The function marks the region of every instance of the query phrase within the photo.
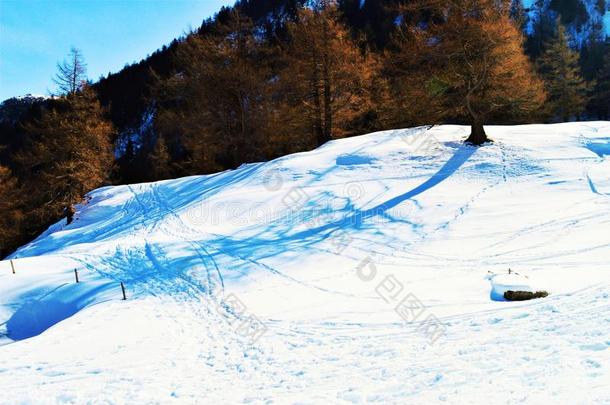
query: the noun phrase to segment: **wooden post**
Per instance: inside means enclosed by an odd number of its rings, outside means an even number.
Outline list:
[[[12,269],[12,273],[15,274],[16,274],[14,265],[13,260],[10,260],[10,264]]]
[[[121,287],[123,296],[123,300],[126,300],[126,294],[124,284],[125,283],[121,282]]]
[[[76,283],[79,283],[79,280],[78,271],[79,270],[75,269],[74,270],[76,281]]]

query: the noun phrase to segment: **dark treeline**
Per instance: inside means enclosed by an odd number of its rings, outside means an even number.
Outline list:
[[[537,0],[528,11],[519,0],[338,0],[242,0],[205,21],[197,30],[172,42],[144,60],[92,83],[85,81],[85,64],[78,50],[72,50],[69,60],[59,65],[57,81],[60,95],[49,99],[5,103],[0,113],[0,254],[6,254],[64,215],[72,220],[74,204],[81,202],[85,192],[101,185],[127,183],[214,172],[317,147],[329,140],[384,129],[436,123],[463,123],[473,128],[468,140],[478,145],[488,140],[483,125],[610,118],[610,45],[600,17],[608,8],[604,0]]]

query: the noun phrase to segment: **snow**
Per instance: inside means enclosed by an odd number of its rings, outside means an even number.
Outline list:
[[[13,274],[8,260],[0,263],[0,403],[392,403],[506,403],[548,401],[563,403],[610,403],[610,198],[609,121],[566,124],[486,127],[495,142],[477,149],[463,144],[469,128],[452,125],[381,132],[327,143],[318,149],[207,176],[196,176],[153,183],[101,188],[90,193],[90,201],[78,207],[77,220],[67,227],[63,220],[11,256],[17,273]],[[503,286],[519,284],[549,291],[549,297],[521,302],[493,300],[491,277]],[[127,301],[122,300],[120,281],[127,287]],[[74,269],[78,269],[81,283],[75,283]],[[520,274],[507,276],[508,267]]]
[[[508,291],[520,291],[531,292],[533,293],[539,290],[532,286],[531,280],[526,276],[515,273],[507,273],[505,274],[496,274],[489,277],[491,285],[490,299],[498,301],[504,300],[504,293]]]

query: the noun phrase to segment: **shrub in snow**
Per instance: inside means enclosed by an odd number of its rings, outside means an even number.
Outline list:
[[[533,299],[538,298],[543,298],[548,296],[548,292],[544,291],[537,291],[534,293],[527,291],[509,291],[504,292],[504,299],[511,301],[521,301]]]

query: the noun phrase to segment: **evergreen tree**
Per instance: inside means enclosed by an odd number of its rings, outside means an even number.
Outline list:
[[[556,34],[546,45],[544,52],[537,61],[539,74],[544,78],[546,90],[548,94],[547,111],[552,116],[567,122],[573,116],[577,117],[584,111],[587,101],[587,86],[581,74],[579,64],[579,55],[569,47],[569,41],[563,25],[559,24]]]
[[[39,119],[28,123],[25,127],[26,146],[24,151],[18,154],[17,159],[22,171],[30,174],[24,183],[24,189],[29,190],[28,200],[31,208],[28,212],[28,224],[30,230],[61,217],[63,212],[70,213],[73,205],[81,201],[85,193],[105,183],[112,166],[113,159],[110,140],[113,131],[112,126],[105,118],[103,111],[92,89],[85,87],[79,92],[65,96],[54,101]]]
[[[543,88],[523,50],[522,35],[510,19],[507,12],[497,7],[495,0],[453,0],[441,3],[430,0],[424,3],[427,10],[435,14],[435,20],[429,22],[424,29],[421,24],[414,24],[406,27],[406,32],[398,46],[398,50],[390,60],[390,67],[394,80],[391,89],[402,89],[397,101],[399,105],[417,105],[422,113],[433,123],[452,118],[465,119],[471,126],[471,133],[467,141],[477,145],[488,141],[483,125],[493,117],[522,117],[535,112],[544,100]]]
[[[583,78],[587,81],[594,81],[604,62],[604,57],[606,50],[605,44],[606,38],[603,24],[599,23],[594,23],[589,32],[585,42],[580,50],[580,62]]]
[[[531,8],[532,21],[531,30],[527,38],[526,49],[527,54],[534,60],[540,56],[544,50],[545,44],[554,36],[557,29],[557,21],[556,14],[552,11],[548,10],[547,3],[543,0],[535,0],[532,5]]]
[[[607,39],[605,46],[605,55],[603,63],[596,76],[596,82],[588,109],[600,119],[610,119],[610,40]]]
[[[523,4],[523,0],[511,0],[510,9],[510,16],[517,26],[521,31],[525,31],[528,21],[528,17],[527,13],[524,8]]]
[[[560,17],[561,23],[565,26],[572,25],[577,31],[581,31],[582,26],[587,23],[590,17],[584,1],[580,0],[550,0],[548,4],[549,5],[549,9],[555,11]]]
[[[368,46],[375,50],[380,51],[387,47],[397,27],[397,18],[407,18],[406,14],[400,12],[399,4],[407,2],[409,0],[338,0],[338,6],[342,19],[352,31],[355,38],[363,36],[366,41]]]

